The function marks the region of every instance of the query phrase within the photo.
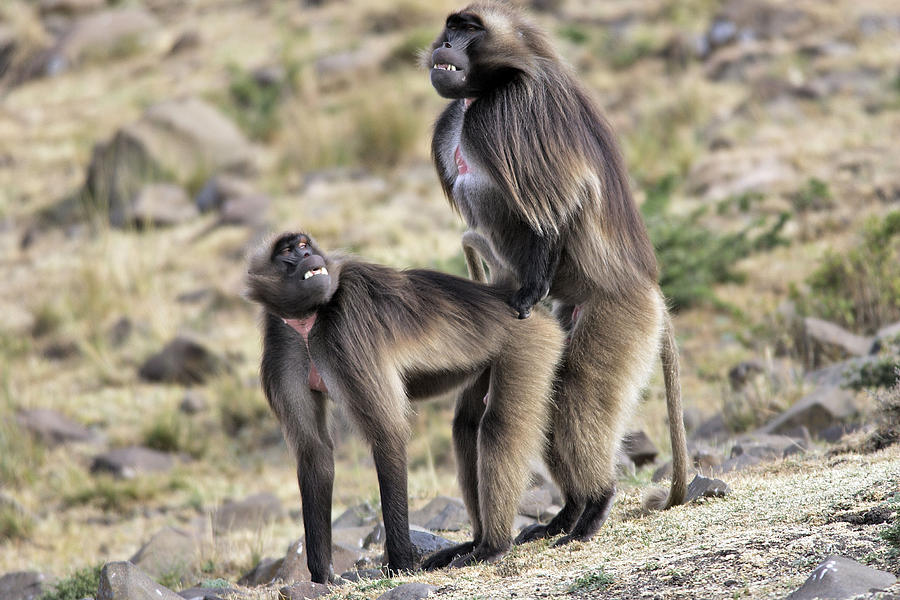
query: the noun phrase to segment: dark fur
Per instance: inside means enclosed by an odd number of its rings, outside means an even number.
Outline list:
[[[505,302],[510,291],[427,270],[401,271],[340,256],[325,256],[310,240],[304,249],[282,256],[285,240],[308,239],[301,234],[286,234],[257,251],[250,261],[247,296],[266,308],[264,347],[261,374],[266,395],[297,458],[309,566],[313,581],[323,582],[331,576],[330,511],[333,476],[332,443],[327,429],[325,396],[307,385],[310,355],[334,401],[343,403],[372,448],[380,486],[389,570],[395,572],[415,567],[408,529],[406,456],[408,400],[433,396],[474,381],[489,382],[491,392],[486,408],[483,393],[471,407],[475,435],[466,441],[473,468],[471,515],[477,541],[468,560],[494,560],[509,550],[516,505],[526,479],[528,456],[539,451],[548,411],[555,367],[563,349],[562,332],[553,319],[541,316],[521,322]],[[316,313],[316,320],[308,336],[309,354],[301,336],[282,319],[302,319]],[[304,263],[322,255],[328,273],[303,280]]]
[[[432,69],[432,82],[440,94],[453,99],[435,124],[432,155],[445,193],[472,229],[484,235],[497,257],[519,282],[509,302],[524,317],[547,290],[554,301],[556,315],[570,331],[571,341],[561,369],[546,461],[567,497],[566,507],[548,527],[526,531],[521,540],[568,531],[566,540],[590,538],[604,520],[613,496],[615,455],[625,426],[662,344],[675,470],[667,506],[682,503],[686,487],[687,467],[678,378],[677,352],[659,286],[657,264],[646,230],[629,190],[624,163],[613,132],[584,87],[558,57],[544,33],[506,4],[476,3],[449,17],[444,32],[435,40],[427,64],[452,63],[459,55],[463,70]],[[465,174],[456,163],[457,148],[469,171]],[[576,305],[581,316],[572,319]]]

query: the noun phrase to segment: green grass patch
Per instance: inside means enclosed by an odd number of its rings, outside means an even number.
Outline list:
[[[575,579],[573,583],[568,588],[568,592],[577,594],[582,593],[582,594],[591,593],[603,590],[614,582],[614,578],[601,568],[596,570],[590,571]]]
[[[175,411],[169,411],[157,416],[142,432],[143,444],[150,448],[165,452],[175,453],[184,452],[195,458],[200,458],[207,452],[209,437],[198,432],[189,418]]]
[[[833,196],[827,183],[817,178],[810,178],[805,185],[789,197],[795,210],[799,212],[804,212],[824,210],[833,207]]]
[[[847,251],[827,251],[818,267],[806,281],[808,290],[802,292],[795,288],[790,293],[801,315],[812,315],[831,321],[858,332],[874,333],[880,326],[900,320],[900,211],[893,211],[882,218],[872,217],[864,223],[856,245]]]
[[[297,75],[296,68],[286,67],[283,82],[263,82],[250,71],[232,65],[228,69],[230,81],[228,91],[230,102],[229,111],[236,119],[238,123],[249,136],[257,140],[269,141],[280,126],[279,108],[282,100]]]
[[[678,180],[670,175],[647,186],[647,197],[642,209],[650,237],[655,247],[661,270],[660,283],[674,310],[702,304],[725,305],[714,295],[713,286],[720,283],[744,281],[745,275],[736,268],[737,262],[755,252],[765,250],[787,242],[779,235],[790,216],[784,213],[769,223],[764,218],[736,233],[720,233],[701,224],[701,220],[706,212],[705,206],[687,215],[674,215],[667,209]]]
[[[102,569],[102,564],[78,570],[69,576],[56,582],[50,590],[41,595],[40,600],[79,600],[90,597],[94,597],[97,593],[99,587],[100,573]]]
[[[13,504],[0,503],[0,542],[8,540],[23,539],[29,538],[34,528],[34,523],[30,516],[22,511],[19,507]]]
[[[367,592],[375,590],[387,590],[392,589],[401,585],[401,582],[388,578],[384,578],[360,585],[357,589],[360,592]]]

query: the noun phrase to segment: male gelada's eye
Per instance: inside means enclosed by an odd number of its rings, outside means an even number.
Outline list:
[[[291,253],[291,248],[290,246],[286,246],[280,250],[279,254],[284,255],[286,255]]]

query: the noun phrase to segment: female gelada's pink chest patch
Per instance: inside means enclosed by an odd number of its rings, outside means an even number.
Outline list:
[[[309,354],[308,336],[310,331],[316,320],[316,315],[315,314],[304,319],[283,319],[284,323],[292,328],[302,336]],[[314,390],[327,393],[327,389],[310,355],[308,382],[309,387]]]

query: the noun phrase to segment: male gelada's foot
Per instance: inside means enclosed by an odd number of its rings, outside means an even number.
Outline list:
[[[570,534],[568,534],[563,536],[554,542],[550,547],[561,547],[569,544],[574,541],[586,541],[581,539]]]
[[[533,524],[522,529],[515,539],[514,543],[518,545],[541,539],[545,539],[556,535],[549,530],[548,525],[537,524]]]
[[[428,557],[422,564],[422,570],[429,571],[444,568],[450,566],[455,559],[471,554],[475,547],[474,541],[457,545],[435,553]]]
[[[450,568],[459,568],[479,563],[492,563],[498,561],[509,552],[512,545],[513,544],[509,543],[504,546],[499,548],[493,548],[482,546],[478,546],[470,553],[455,559],[450,563]]]

